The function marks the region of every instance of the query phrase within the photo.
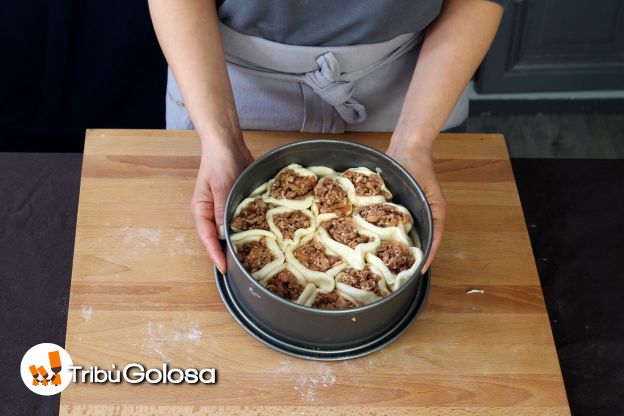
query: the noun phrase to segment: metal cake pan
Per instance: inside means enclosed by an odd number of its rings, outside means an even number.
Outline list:
[[[384,347],[396,339],[405,332],[421,311],[425,304],[430,283],[431,268],[423,276],[420,280],[417,295],[407,313],[392,327],[386,332],[366,343],[348,348],[335,348],[331,347],[323,348],[316,347],[308,348],[289,343],[274,336],[260,328],[252,317],[246,314],[232,294],[228,278],[222,275],[215,266],[215,281],[220,295],[226,307],[241,326],[250,334],[264,344],[280,352],[300,358],[321,361],[332,361],[354,359],[374,352]]]
[[[333,351],[357,348],[370,343],[388,333],[407,315],[419,296],[422,283],[421,264],[413,277],[394,293],[375,303],[355,308],[339,310],[320,310],[295,304],[272,293],[260,285],[242,266],[236,256],[234,247],[231,241],[229,227],[225,227],[228,289],[242,314],[253,322],[255,326],[268,335],[288,345],[311,350],[329,350]],[[380,174],[393,194],[393,201],[403,205],[413,214],[414,222],[415,241],[419,242],[426,260],[431,247],[433,228],[431,212],[424,194],[413,178],[396,162],[381,152],[358,143],[323,139],[294,142],[277,148],[260,157],[245,170],[234,184],[226,204],[225,213],[225,224],[229,224],[239,203],[254,190],[288,164],[295,163],[305,166],[326,166],[338,171],[354,167],[364,166]]]

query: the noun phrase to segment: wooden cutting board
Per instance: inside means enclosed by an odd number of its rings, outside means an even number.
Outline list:
[[[568,415],[569,410],[559,365],[515,182],[502,135],[469,134],[442,134],[435,144],[436,168],[449,203],[446,236],[434,265],[429,301],[421,315],[400,339],[378,352],[359,359],[328,363],[304,361],[269,349],[240,328],[221,302],[215,284],[212,265],[196,237],[189,206],[199,160],[199,143],[194,133],[132,130],[91,130],[86,135],[66,342],[66,347],[75,364],[109,369],[113,363],[119,368],[135,361],[149,367],[161,367],[164,361],[177,368],[217,368],[219,381],[214,385],[130,384],[72,384],[61,394],[61,414],[167,414],[228,413],[242,415],[367,415],[371,414],[478,415]],[[255,157],[288,141],[323,135],[263,132],[246,132],[245,139]],[[337,138],[358,141],[382,150],[388,146],[389,134],[344,134]],[[484,293],[468,294],[470,289],[481,289]]]

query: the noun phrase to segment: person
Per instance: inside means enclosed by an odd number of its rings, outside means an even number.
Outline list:
[[[491,45],[503,13],[503,0],[344,0],[340,1],[220,0],[149,0],[149,7],[156,34],[170,68],[166,100],[168,129],[197,129],[201,142],[201,160],[191,205],[198,235],[219,269],[225,272],[227,263],[217,238],[224,236],[224,205],[234,181],[253,159],[243,140],[241,129],[289,130],[338,133],[345,131],[392,131],[387,154],[404,166],[422,187],[430,204],[434,221],[434,234],[431,252],[423,270],[430,266],[442,239],[447,205],[433,166],[432,145],[439,132],[462,124],[467,116],[466,86]]]

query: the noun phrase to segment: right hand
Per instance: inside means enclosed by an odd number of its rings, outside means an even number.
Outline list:
[[[421,270],[423,274],[427,271],[436,255],[441,242],[445,226],[447,207],[447,203],[434,168],[432,145],[437,133],[432,137],[412,135],[406,139],[402,139],[401,132],[405,131],[395,130],[387,154],[392,157],[404,167],[413,177],[424,192],[433,217],[433,236],[431,250]],[[437,131],[435,128],[429,131]]]
[[[205,146],[202,152],[201,161],[191,205],[192,212],[194,217],[197,233],[202,243],[206,248],[214,263],[221,272],[225,273],[227,268],[225,256],[217,238],[224,238],[224,216],[225,204],[231,188],[238,177],[254,159],[242,140],[233,143],[221,144],[213,146]]]
[[[404,149],[399,146],[391,146],[388,151],[388,154],[401,164],[414,178],[425,194],[428,203],[430,207],[433,219],[433,236],[431,249],[429,255],[422,269],[423,274],[427,271],[436,255],[441,242],[445,226],[447,207],[447,203],[435,172],[432,153],[430,148],[416,145],[409,149]]]

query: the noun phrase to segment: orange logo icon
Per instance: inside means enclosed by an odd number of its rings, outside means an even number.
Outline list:
[[[26,386],[32,391],[41,395],[53,395],[59,393],[71,383],[71,373],[69,369],[73,366],[72,360],[67,352],[61,347],[55,344],[47,343],[42,343],[33,347],[24,355],[20,369],[22,378]]]
[[[61,380],[60,371],[62,370],[61,361],[60,355],[58,350],[48,352],[50,368],[53,373],[52,377],[48,377],[49,375],[44,366],[37,367],[34,365],[30,365],[29,369],[33,378],[32,386],[36,386],[40,384],[47,387],[50,381],[51,385],[57,386],[62,384]],[[41,374],[42,380],[38,380]]]

